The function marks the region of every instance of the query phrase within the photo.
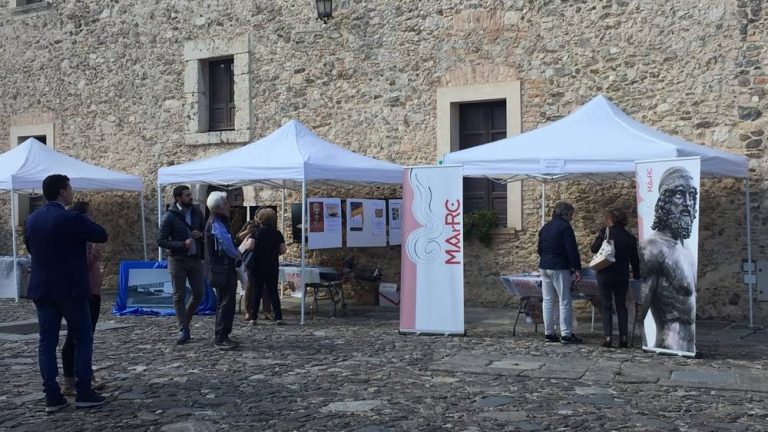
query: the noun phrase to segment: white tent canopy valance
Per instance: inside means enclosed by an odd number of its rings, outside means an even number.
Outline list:
[[[340,182],[370,184],[402,184],[402,166],[358,154],[328,142],[318,136],[297,120],[291,120],[268,136],[237,149],[209,158],[168,167],[161,168],[158,172],[158,185],[163,185],[187,183],[199,183],[234,186],[249,184],[270,182],[282,185],[289,185],[293,182],[312,181]]]
[[[689,142],[651,128],[631,118],[604,96],[600,95],[567,116],[540,128],[512,137],[468,149],[445,154],[444,159],[445,164],[464,164],[464,175],[472,177],[487,177],[505,181],[534,178],[544,181],[580,178],[614,178],[619,177],[634,178],[635,161],[697,156],[701,158],[702,175],[709,177],[725,177],[746,178],[748,174],[748,161],[745,156],[732,154]]]
[[[162,218],[162,186],[174,184],[205,184],[232,187],[257,184],[285,189],[300,186],[302,191],[302,220],[306,220],[307,183],[329,183],[377,185],[401,185],[403,180],[403,166],[358,154],[331,143],[319,137],[297,120],[292,120],[269,135],[242,147],[210,158],[162,168],[158,172],[158,224]],[[302,286],[305,264],[305,228],[302,222],[302,242],[301,246]],[[306,290],[302,290],[301,321],[303,324]]]
[[[146,246],[146,231],[144,225],[143,183],[141,177],[122,173],[95,166],[58,152],[33,138],[29,138],[21,144],[0,155],[0,191],[7,191],[12,193],[41,193],[42,183],[47,176],[54,174],[62,174],[69,177],[72,188],[79,191],[105,191],[109,190],[139,192],[140,196],[142,227],[142,236],[145,260],[147,255]],[[16,215],[15,200],[11,198],[11,219],[13,243],[13,255],[15,260],[17,254],[16,227]],[[18,299],[18,290],[15,297]]]

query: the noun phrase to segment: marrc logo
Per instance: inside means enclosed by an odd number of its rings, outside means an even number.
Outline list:
[[[445,252],[447,256],[445,264],[461,264],[460,258],[456,256],[461,254],[461,203],[458,199],[453,203],[447,199],[444,205],[446,212],[444,222],[445,222],[445,226],[450,228],[449,236],[444,240],[448,247],[446,247]]]

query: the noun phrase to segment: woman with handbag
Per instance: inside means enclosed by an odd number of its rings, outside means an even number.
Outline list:
[[[246,223],[236,237],[241,252],[245,253],[246,250],[253,249],[253,245],[249,243],[249,237],[251,242],[255,242],[254,237],[260,226],[255,214],[253,220]],[[250,322],[258,317],[251,317],[251,304],[254,291],[252,282],[249,276],[248,280],[244,287],[245,316],[244,320]],[[272,320],[272,307],[266,295],[262,295],[261,302],[263,310],[263,316],[265,320]],[[250,273],[250,268],[245,269]]]
[[[596,268],[597,281],[601,296],[603,325],[605,340],[602,346],[612,348],[613,320],[613,304],[615,303],[620,338],[619,345],[622,349],[628,346],[628,314],[626,304],[626,297],[629,286],[629,269],[632,268],[633,279],[640,279],[638,248],[638,239],[626,230],[627,218],[626,214],[622,209],[613,208],[605,211],[604,218],[606,227],[600,230],[591,247],[592,252],[600,255],[613,250],[613,263],[608,263],[604,258],[600,269]],[[600,261],[597,255],[593,261]]]
[[[255,254],[253,263],[249,275],[253,289],[253,297],[251,301],[251,324],[256,325],[259,309],[259,300],[264,296],[269,298],[277,325],[283,325],[280,297],[278,290],[279,264],[279,256],[285,254],[287,250],[283,234],[276,227],[277,218],[275,211],[269,208],[263,208],[257,212],[257,219],[260,225],[249,238],[252,242],[252,249]]]

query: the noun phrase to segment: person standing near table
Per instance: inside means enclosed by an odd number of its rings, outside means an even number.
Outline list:
[[[30,215],[25,222],[24,240],[31,257],[31,274],[28,294],[36,306],[39,325],[39,365],[46,401],[46,412],[51,413],[64,409],[68,404],[57,381],[58,368],[56,354],[62,317],[67,321],[68,332],[72,332],[74,347],[74,373],[76,380],[76,409],[103,405],[106,399],[91,388],[93,340],[89,299],[90,293],[87,258],[87,242],[104,243],[108,238],[106,230],[80,213],[64,209],[74,200],[69,178],[65,175],[55,174],[45,178],[42,187],[47,204]]]
[[[561,342],[565,344],[573,344],[583,342],[573,333],[572,324],[571,281],[574,276],[576,283],[580,281],[581,261],[573,229],[570,224],[574,213],[574,207],[566,202],[558,202],[554,208],[551,220],[543,226],[539,232],[538,245],[538,253],[540,257],[540,267],[542,278],[543,308],[543,316],[545,327],[545,340],[549,342]],[[555,294],[559,299],[560,324],[561,338],[557,337],[554,333],[553,311]]]
[[[253,220],[246,223],[236,237],[239,246],[249,238],[253,236],[260,226],[256,214],[253,215]],[[251,305],[254,289],[250,276],[248,282],[244,288],[245,292],[244,294],[245,310],[245,320],[249,322],[256,318],[251,316]],[[263,309],[263,314],[265,320],[272,320],[272,308],[267,296],[263,294],[261,300],[261,306]]]
[[[259,301],[265,291],[271,302],[275,320],[277,325],[283,325],[280,298],[278,290],[279,264],[279,256],[287,251],[284,236],[276,227],[277,219],[275,211],[269,208],[263,208],[256,214],[260,227],[251,236],[254,240],[255,259],[249,275],[253,285],[253,297],[251,301],[251,323],[256,326],[259,309]]]
[[[99,248],[95,243],[88,242],[86,246],[87,248],[87,261],[90,292],[89,302],[92,334],[94,333],[100,313],[103,278],[101,270],[101,253]],[[74,369],[75,359],[75,351],[74,336],[73,332],[68,329],[64,345],[61,350],[62,364],[64,379],[64,385],[63,392],[65,396],[73,396],[76,394]],[[71,210],[75,211],[87,217],[89,212],[89,202],[79,201],[71,205]],[[99,390],[104,387],[104,383],[95,381],[95,377],[92,371],[92,389]]]
[[[237,347],[238,343],[229,338],[232,328],[235,312],[237,281],[237,267],[243,264],[239,252],[235,246],[229,227],[229,219],[230,205],[226,193],[215,191],[210,194],[207,200],[207,206],[211,213],[205,227],[206,260],[208,267],[208,277],[217,295],[217,307],[215,325],[215,346],[220,349],[231,349]]]
[[[604,217],[606,227],[600,230],[591,247],[592,253],[598,253],[605,239],[606,229],[608,233],[608,237],[613,243],[615,254],[615,262],[596,273],[602,308],[602,317],[605,340],[602,345],[607,348],[612,348],[613,320],[613,304],[615,304],[619,330],[619,347],[624,348],[628,347],[628,313],[626,305],[626,297],[629,285],[629,270],[631,265],[634,280],[640,280],[638,245],[638,239],[626,230],[627,220],[626,214],[622,209],[614,208],[605,212]]]
[[[175,202],[167,211],[161,225],[158,237],[158,245],[167,250],[168,268],[172,280],[174,307],[179,328],[179,335],[176,343],[180,345],[186,343],[191,339],[190,324],[193,316],[204,295],[205,290],[204,247],[203,239],[204,223],[204,217],[200,209],[194,206],[190,188],[185,185],[174,187],[173,194]],[[187,279],[191,289],[191,296],[189,302],[185,305]]]

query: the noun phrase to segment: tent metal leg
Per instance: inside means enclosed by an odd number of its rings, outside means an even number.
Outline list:
[[[545,182],[541,182],[541,224],[542,228],[545,225],[546,221],[546,217],[545,213],[546,209],[546,184]]]
[[[20,295],[20,282],[18,272],[17,248],[16,229],[16,197],[13,188],[11,188],[11,215],[10,219],[11,223],[12,240],[13,262],[13,275],[15,283],[15,287],[16,291],[15,296],[15,301],[18,302]]]
[[[749,302],[749,324],[750,328],[755,327],[754,323],[753,308],[753,270],[751,230],[750,186],[750,184],[748,176],[745,180],[745,207],[747,250],[747,260],[748,264],[747,273],[747,279]]]
[[[285,188],[282,189],[281,198],[281,232],[285,233],[286,232],[285,227],[285,204],[286,192]]]
[[[146,232],[145,211],[144,194],[143,189],[140,194],[141,223],[142,229],[142,234],[143,256],[145,261],[149,260],[148,259],[147,242]]]
[[[306,185],[306,180],[302,180],[302,198],[301,204],[302,208],[301,215],[302,219],[301,224],[302,229],[301,232],[301,274],[300,280],[302,292],[301,301],[301,315],[300,324],[304,325],[305,311],[306,288],[305,279],[305,241],[306,201],[307,190]]]
[[[162,215],[161,211],[162,207],[162,187],[158,182],[157,189],[157,226],[159,231],[162,221]],[[162,248],[158,246],[158,261],[162,261]]]

